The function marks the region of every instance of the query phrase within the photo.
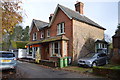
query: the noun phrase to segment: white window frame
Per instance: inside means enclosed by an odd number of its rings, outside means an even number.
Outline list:
[[[52,42],[51,45],[51,57],[61,57],[60,50],[60,42]],[[55,49],[58,49],[58,55],[57,56],[53,56],[55,55]],[[58,48],[55,48],[55,43],[58,43]]]
[[[65,34],[65,23],[63,21],[61,24],[60,22],[57,26],[57,35]]]
[[[41,35],[40,38],[44,38],[44,33],[45,32],[41,31]]]
[[[50,30],[48,28],[47,33],[47,37],[50,37]]]
[[[37,40],[37,32],[35,33],[33,33],[33,40]]]

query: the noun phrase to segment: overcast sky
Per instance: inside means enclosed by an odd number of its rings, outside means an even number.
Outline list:
[[[120,2],[119,0],[118,9],[118,22],[120,25]]]
[[[118,1],[120,0],[22,0],[24,1],[23,8],[27,16],[23,18],[25,19],[24,20],[23,25],[26,26],[30,26],[32,21],[32,19],[36,19],[48,22],[49,20],[49,15],[52,13],[54,13],[55,9],[57,6],[57,4],[60,4],[73,10],[75,10],[74,3],[75,5],[76,1],[80,1],[84,3],[84,15],[91,19],[100,25],[107,29],[107,30],[104,32],[110,36],[114,35],[114,33],[117,27],[118,23]]]

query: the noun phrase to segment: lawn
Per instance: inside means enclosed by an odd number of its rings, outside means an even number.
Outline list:
[[[99,66],[96,68],[102,68],[109,69],[113,69],[120,70],[120,65],[114,65],[108,64],[104,66]]]
[[[82,73],[92,73],[92,68],[87,68],[74,66],[70,66],[63,68],[63,69],[72,71]]]

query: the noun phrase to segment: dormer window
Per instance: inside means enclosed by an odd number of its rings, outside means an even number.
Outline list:
[[[50,37],[50,30],[48,28],[47,33],[47,37]]]
[[[37,40],[37,33],[33,33],[33,40]]]
[[[65,34],[65,29],[64,31],[65,26],[64,28],[65,25],[63,21],[61,24],[60,22],[57,26],[57,35]]]
[[[44,38],[44,33],[45,32],[41,31],[41,38]]]

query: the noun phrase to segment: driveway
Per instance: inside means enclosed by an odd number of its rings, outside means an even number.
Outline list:
[[[73,72],[66,71],[53,69],[41,67],[40,65],[31,63],[23,62],[19,62],[17,69],[17,73],[20,73],[22,79],[23,78],[98,78],[98,77],[90,75],[81,74]]]

